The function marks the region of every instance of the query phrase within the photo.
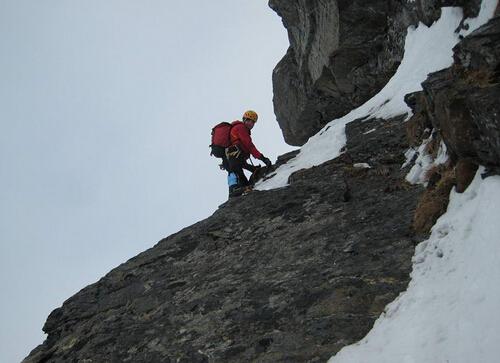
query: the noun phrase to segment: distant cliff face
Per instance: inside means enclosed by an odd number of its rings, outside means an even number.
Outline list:
[[[281,16],[284,24],[288,31],[290,46],[286,54],[273,71],[274,101],[275,112],[286,142],[292,145],[302,145],[328,122],[343,115],[362,104],[378,92],[387,82],[394,73],[403,57],[407,26],[421,21],[428,25],[440,17],[440,6],[464,6],[465,17],[477,15],[481,0],[418,0],[410,2],[398,0],[332,0],[328,1],[316,0],[270,0],[268,5]]]

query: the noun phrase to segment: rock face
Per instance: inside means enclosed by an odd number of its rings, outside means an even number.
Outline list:
[[[51,313],[43,329],[49,337],[25,359],[24,363],[103,362],[185,363],[208,362],[324,362],[344,346],[362,339],[387,304],[407,287],[415,243],[425,236],[416,236],[411,227],[422,188],[405,183],[404,153],[410,145],[415,146],[434,128],[448,146],[452,162],[433,174],[445,176],[448,184],[430,191],[448,196],[454,182],[463,190],[474,173],[474,164],[486,165],[497,174],[500,167],[499,81],[500,19],[495,18],[455,47],[455,64],[450,68],[431,75],[421,92],[408,95],[407,101],[414,111],[414,117],[405,124],[402,119],[357,121],[347,124],[347,146],[342,156],[318,166],[291,174],[288,187],[269,191],[257,191],[224,203],[214,215],[159,242],[156,246],[114,269],[98,282],[83,289]],[[431,23],[439,14],[438,3],[453,5],[466,0],[446,1],[419,0],[408,4],[397,1],[373,0],[365,1],[271,0],[270,4],[282,16],[290,34],[291,48],[275,70],[275,106],[284,119],[291,118],[281,125],[289,140],[300,144],[336,112],[344,112],[360,102],[381,86],[401,57],[400,40],[413,16]],[[466,15],[478,12],[480,0],[467,1]],[[421,212],[422,230],[428,229],[428,213]],[[429,181],[429,185],[444,185],[442,176]],[[289,154],[279,159],[283,163],[293,155]]]
[[[423,85],[424,91],[412,96],[409,102],[416,111],[416,116],[409,123],[417,124],[420,129],[427,127],[439,130],[439,134],[446,144],[454,163],[465,159],[474,161],[478,165],[485,165],[493,172],[498,173],[500,169],[500,17],[496,17],[487,24],[474,32],[457,45],[454,50],[454,65],[447,69],[430,75]]]
[[[301,145],[335,116],[344,114],[365,101],[379,90],[394,72],[402,57],[404,35],[402,31],[408,24],[395,21],[389,34],[388,30],[392,19],[402,8],[397,1],[364,0],[344,1],[300,0],[302,1],[272,0],[268,3],[282,18],[289,35],[290,47],[286,55],[276,67],[273,73],[274,103],[277,118],[287,143],[294,145]]]
[[[429,26],[440,17],[441,6],[463,6],[465,16],[477,16],[481,0],[417,0],[412,2],[392,0],[270,0],[268,5],[281,16],[284,24],[288,31],[290,46],[286,54],[273,71],[274,103],[275,112],[286,142],[292,145],[302,145],[328,122],[345,114],[362,104],[378,92],[392,76],[402,60],[407,27],[420,21]]]
[[[258,191],[224,203],[213,216],[161,241],[154,247],[115,269],[98,282],[83,289],[50,315],[44,327],[49,337],[23,362],[270,362],[324,362],[342,347],[363,337],[387,304],[406,288],[415,241],[410,226],[420,187],[406,185],[402,180],[406,171],[400,169],[407,146],[401,119],[353,122],[347,129],[348,140],[347,151],[340,157],[325,164],[291,175],[289,187],[270,191]],[[369,163],[372,168],[355,168],[355,163]]]
[[[479,165],[486,166],[487,170],[482,176],[500,174],[500,92],[500,17],[497,16],[467,37],[454,48],[454,63],[450,68],[431,74],[423,84],[423,90],[406,96],[406,102],[412,109],[414,114],[406,124],[408,141],[412,147],[417,147],[425,138],[431,140],[428,144],[429,154],[437,153],[439,144],[444,141],[450,158],[446,164],[430,171],[428,187],[419,202],[415,216],[414,229],[420,232],[427,232],[446,210],[449,192],[453,185],[458,193],[465,191],[474,178]]]

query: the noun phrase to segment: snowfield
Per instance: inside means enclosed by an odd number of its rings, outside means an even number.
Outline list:
[[[366,337],[356,344],[344,348],[335,356],[330,359],[328,363],[439,363],[443,362],[458,363],[494,363],[500,360],[500,261],[500,177],[496,176],[481,180],[481,169],[467,190],[461,194],[452,191],[447,212],[438,221],[432,230],[431,237],[417,246],[413,261],[413,270],[408,289],[386,308]]]
[[[373,329],[358,343],[345,347],[328,361],[332,363],[500,363],[500,230],[500,176],[481,179],[481,167],[473,182],[462,195],[452,191],[447,212],[437,221],[428,240],[418,245],[413,260],[413,269],[408,289],[389,305],[375,323]],[[465,36],[487,22],[494,14],[499,0],[483,0],[479,17],[467,21],[469,30],[455,33],[463,15],[461,8],[443,8],[441,18],[430,27],[421,24],[417,27],[408,29],[403,60],[397,72],[379,93],[363,105],[341,118],[332,121],[306,143],[296,157],[276,170],[272,178],[258,184],[256,189],[263,190],[285,187],[289,176],[295,171],[317,165],[339,156],[346,142],[345,125],[357,119],[370,117],[388,118],[404,114],[411,116],[411,111],[403,101],[407,93],[418,91],[429,73],[448,67],[452,64],[452,49],[459,41],[459,36]],[[408,160],[417,154],[417,159],[406,179],[413,183],[424,183],[422,176],[430,166],[447,161],[446,148],[443,143],[436,161],[423,153],[424,146],[407,152]]]

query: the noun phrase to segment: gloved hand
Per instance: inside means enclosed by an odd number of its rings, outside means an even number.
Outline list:
[[[268,158],[263,155],[260,158],[261,161],[265,163],[264,164],[268,167],[271,167],[272,166],[272,162]]]

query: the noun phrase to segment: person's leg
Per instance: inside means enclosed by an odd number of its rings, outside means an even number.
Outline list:
[[[256,170],[257,167],[253,165],[249,164],[246,160],[244,162],[243,160],[242,167],[243,169],[247,170],[252,173]]]
[[[227,157],[224,152],[222,159],[222,165],[224,169],[225,170],[229,172],[227,173],[231,172],[229,171],[230,169]]]
[[[229,196],[233,196],[232,195],[238,187],[238,180],[237,175],[233,172],[228,172],[228,176],[227,178],[228,182]]]
[[[238,179],[238,185],[240,186],[244,186],[248,185],[248,180],[244,173],[243,168],[245,164],[245,160],[240,157],[241,156],[235,157],[230,156],[227,158],[229,169],[229,171],[233,172],[237,175]]]
[[[229,168],[230,173],[235,174],[237,178],[237,184],[229,187],[229,196],[236,196],[242,194],[245,186],[249,185],[248,179],[244,173],[243,168],[243,162],[245,161],[240,158],[235,158],[230,156],[227,158],[228,162]]]

